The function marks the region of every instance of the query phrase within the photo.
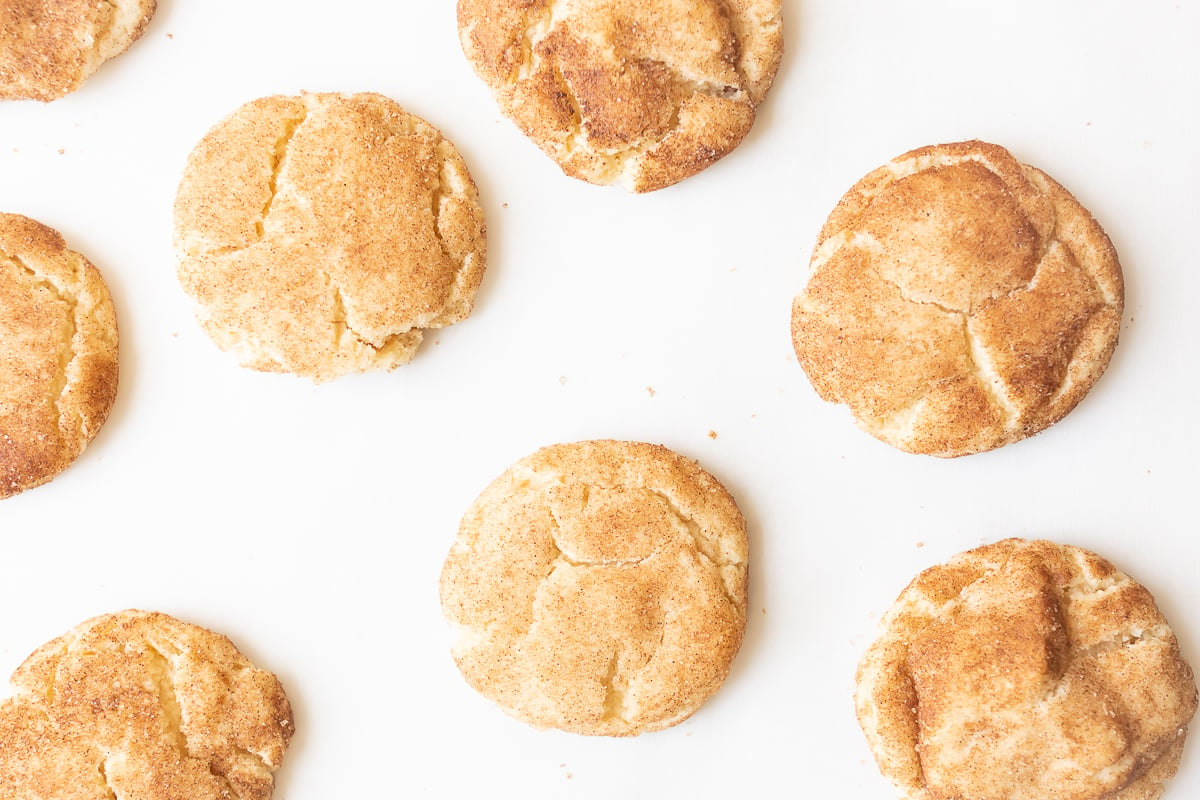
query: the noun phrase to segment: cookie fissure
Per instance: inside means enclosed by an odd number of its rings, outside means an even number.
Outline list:
[[[565,136],[562,143],[563,152],[568,156],[573,155],[577,149],[586,150],[587,140],[587,134],[584,128],[582,107],[576,94],[561,66],[560,62],[556,58],[551,67],[551,72],[560,91],[562,99],[566,101],[571,117],[570,126],[565,132]]]
[[[97,770],[101,784],[106,792],[107,800],[121,800],[110,782],[108,777],[107,758],[102,758],[97,764]]]
[[[594,567],[636,567],[655,557],[662,547],[655,548],[649,555],[635,559],[587,560],[580,560],[564,551],[557,534],[562,530],[563,526],[561,521],[550,506],[546,504],[545,508],[553,523],[551,533],[551,540],[557,554],[555,560],[552,564],[552,573],[554,564],[560,563],[579,568]],[[586,508],[586,498],[584,505]]]
[[[1006,391],[1007,383],[997,372],[991,358],[991,354],[975,334],[971,326],[971,317],[962,314],[963,333],[966,343],[965,353],[971,372],[993,408],[1001,412],[1003,428],[1006,432],[1012,431],[1019,422],[1021,415],[1020,409]]]
[[[550,0],[540,15],[535,16],[529,9],[525,13],[526,28],[517,39],[521,47],[522,57],[508,77],[510,84],[526,81],[535,71],[540,61],[536,46],[551,33],[557,25],[567,15],[562,11],[568,4],[570,0]]]
[[[78,290],[71,287],[61,286],[49,277],[36,270],[16,255],[0,250],[0,260],[7,260],[24,273],[34,287],[45,289],[58,301],[65,305],[67,329],[59,342],[58,368],[45,393],[47,402],[59,422],[56,431],[64,445],[69,441],[65,431],[70,428],[77,440],[84,422],[78,413],[70,421],[62,407],[62,402],[70,387],[70,368],[77,355],[75,343],[80,327],[80,315],[84,313],[80,306]],[[81,282],[81,264],[77,256],[70,259],[76,284]]]
[[[1073,654],[1073,660],[1080,661],[1098,658],[1113,652],[1135,647],[1145,643],[1149,643],[1169,639],[1172,634],[1169,626],[1165,624],[1158,624],[1145,629],[1135,628],[1128,628],[1118,631],[1108,639],[1089,646]]]
[[[456,257],[450,246],[443,229],[446,209],[455,200],[461,200],[465,194],[465,183],[450,168],[451,160],[444,150],[447,144],[443,141],[438,148],[441,161],[437,183],[431,191],[431,204],[433,216],[433,233],[445,258],[455,265],[453,276],[447,295],[439,308],[432,312],[427,319],[418,320],[415,327],[440,327],[456,320],[470,267],[477,254],[467,253],[460,257]]]
[[[442,230],[442,215],[444,206],[450,202],[444,190],[447,182],[447,168],[444,160],[439,171],[438,181],[432,189],[430,198],[433,221],[433,233],[444,256],[450,261],[456,263],[455,278],[456,284],[464,266],[464,261],[456,259],[450,250]]]
[[[182,710],[179,704],[175,686],[172,661],[162,652],[147,642],[146,646],[147,660],[147,669],[154,682],[154,688],[157,693],[165,727],[164,732],[183,760],[191,759],[186,735],[182,729]]]
[[[722,593],[734,609],[741,609],[742,605],[728,579],[724,569],[731,566],[741,566],[743,562],[727,559],[721,551],[719,541],[706,534],[705,529],[690,516],[665,492],[647,487],[647,491],[662,500],[670,512],[683,526],[694,542],[698,558],[709,563],[720,571],[720,584]]]
[[[235,744],[231,747],[234,753],[244,756],[244,765],[250,766],[257,773],[269,779],[273,780],[271,769],[272,766],[278,766],[270,763],[267,757],[260,753],[243,748]]]
[[[611,658],[603,682],[605,690],[605,696],[603,704],[602,721],[625,723],[625,690],[617,685],[620,655],[620,649],[615,649]]]
[[[279,189],[279,180],[284,169],[290,144],[296,133],[306,120],[308,115],[307,103],[300,114],[286,119],[284,128],[276,142],[270,160],[270,174],[268,182],[268,196],[264,204],[260,219],[256,224],[256,231],[259,242],[265,239],[265,226],[276,199]]]
[[[324,275],[329,286],[333,308],[333,320],[334,342],[335,347],[340,349],[345,335],[349,334],[362,345],[377,352],[383,347],[374,345],[355,330],[349,323],[341,289],[333,280],[329,272],[325,270]]]
[[[196,760],[190,749],[187,736],[183,729],[183,713],[178,699],[173,660],[179,655],[174,647],[164,642],[156,646],[147,641],[145,645],[147,658],[146,668],[154,683],[154,690],[158,696],[164,727],[163,733],[183,761]],[[208,761],[206,765],[208,772],[221,783],[232,800],[240,800],[240,796],[226,775],[221,773],[212,762]]]
[[[87,53],[85,75],[94,71],[106,58],[104,51],[109,35],[115,26],[120,9],[119,5],[113,0],[101,0],[102,4],[108,7],[109,13],[99,27],[94,31],[91,48]]]

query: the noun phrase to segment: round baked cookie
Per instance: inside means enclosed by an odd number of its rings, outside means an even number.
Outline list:
[[[880,638],[869,647],[857,671],[857,716],[882,772],[908,800],[1154,800],[1176,770],[1197,698],[1192,671],[1182,658],[1177,640],[1148,591],[1093,552],[1052,542],[1010,539],[963,553],[943,565],[927,569],[911,582],[882,620]]]
[[[74,91],[107,60],[121,54],[141,35],[156,9],[156,0],[5,0],[0,5],[0,99],[28,99],[51,101]]]
[[[747,540],[744,520],[726,489],[694,463],[661,446],[633,442],[593,441],[549,446],[516,463],[488,486],[466,513],[441,575],[442,610],[458,635],[452,654],[468,683],[513,716],[532,725],[588,735],[629,736],[673,726],[691,715],[723,682],[742,641],[747,603]]]
[[[865,176],[843,197],[822,229],[812,259],[810,281],[793,305],[792,334],[798,359],[822,399],[848,405],[861,429],[907,452],[953,457],[989,450],[1037,433],[1069,413],[1103,372],[1117,343],[1123,304],[1123,281],[1116,253],[1101,227],[1065,189],[1038,169],[1020,164],[1002,147],[977,141],[915,149]]]
[[[782,52],[781,0],[458,0],[459,35],[465,55],[495,96],[503,112],[570,176],[598,184],[617,183],[638,193],[659,189],[697,173],[734,149],[748,132],[778,68]]]
[[[116,396],[118,377],[118,337],[113,303],[99,271],[81,254],[68,249],[58,232],[29,218],[12,214],[0,214],[0,500],[46,482],[68,467],[91,442],[107,418]]]
[[[272,795],[273,779],[293,732],[292,709],[275,675],[252,666],[226,637],[158,613],[129,610],[93,618],[35,651],[15,672],[12,679],[14,694],[0,703],[0,796],[12,800],[42,800],[46,798],[157,800],[267,800]]]
[[[198,321],[215,343],[252,369],[299,374],[320,382],[351,372],[392,369],[412,359],[426,329],[443,327],[467,317],[485,267],[485,224],[474,182],[457,150],[437,129],[378,94],[304,94],[298,97],[271,96],[247,103],[216,125],[191,152],[175,201],[175,239],[180,283],[195,302]]]

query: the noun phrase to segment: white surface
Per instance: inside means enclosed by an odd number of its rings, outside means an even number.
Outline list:
[[[47,222],[100,267],[113,292],[121,327],[121,391],[109,422],[78,463],[51,483],[0,503],[5,569],[0,585],[0,675],[14,669],[34,647],[94,614],[130,607],[161,610],[228,634],[253,660],[281,675],[295,706],[299,732],[278,779],[277,798],[432,797],[892,797],[858,731],[850,701],[854,668],[880,614],[915,572],[966,548],[1010,535],[1050,537],[1098,550],[1154,591],[1193,663],[1200,662],[1196,296],[1200,294],[1194,239],[1200,212],[1200,3],[1151,0],[1014,0],[1008,4],[785,0],[786,57],[754,131],[733,155],[683,184],[640,198],[567,179],[503,117],[460,53],[450,0],[321,3],[164,0],[143,40],[62,101],[0,104],[0,208]],[[1041,435],[991,453],[946,462],[899,453],[858,431],[845,411],[818,400],[791,354],[788,313],[819,226],[842,193],[868,170],[914,146],[974,137],[995,141],[1059,179],[1095,214],[1115,242],[1127,274],[1127,309],[1121,344],[1106,375],[1074,413]],[[438,573],[466,504],[509,463],[545,444],[597,436],[658,441],[698,460],[729,486],[751,524],[752,596],[747,639],[724,689],[684,725],[631,740],[590,739],[528,729],[468,689],[452,663],[437,598]],[[472,318],[429,338],[413,363],[390,374],[348,377],[326,385],[242,370],[204,338],[174,277],[170,213],[185,156],[210,125],[247,99],[302,90],[381,91],[444,130],[468,159],[488,213],[490,265]],[[1200,797],[1200,744],[1192,742],[1167,798]]]

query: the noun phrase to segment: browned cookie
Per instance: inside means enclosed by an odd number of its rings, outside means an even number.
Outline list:
[[[697,173],[731,151],[749,131],[778,67],[782,53],[781,0],[458,0],[460,40],[468,60],[491,89],[503,111],[570,176],[598,184],[618,183],[639,193],[659,189]]]
[[[459,635],[453,654],[467,682],[514,716],[532,725],[591,735],[628,736],[669,727],[684,720],[721,686],[742,640],[746,614],[747,542],[744,520],[727,491],[713,477],[688,460],[662,447],[634,442],[596,441],[549,446],[514,464],[482,493],[465,515],[441,577],[443,611]]]
[[[158,613],[126,611],[93,618],[38,649],[19,667],[12,679],[14,694],[0,704],[0,798],[18,800],[267,800],[273,792],[273,772],[279,767],[293,731],[291,707],[275,675],[252,666],[226,637]]]
[[[412,359],[426,329],[446,326],[468,316],[485,267],[484,217],[475,186],[458,151],[435,128],[379,94],[305,94],[299,97],[272,96],[249,102],[212,128],[191,154],[175,200],[175,238],[180,283],[196,302],[197,319],[216,344],[253,369],[295,373],[321,382],[352,372],[394,368]]]
[[[142,34],[156,8],[156,0],[4,0],[0,5],[0,99],[30,99],[50,101],[74,91],[107,60],[121,54]]]
[[[1011,539],[960,554],[946,564],[925,570],[904,590],[882,621],[880,638],[869,648],[858,669],[857,715],[881,770],[909,800],[1154,800],[1176,771],[1197,698],[1192,671],[1182,658],[1177,640],[1148,591],[1102,558],[1083,549],[1047,542]]]
[[[84,256],[68,249],[59,233],[27,217],[0,213],[0,500],[46,482],[72,464],[106,421],[116,395],[118,376],[118,341],[115,314],[109,292],[98,270]]]
[[[1103,372],[1117,342],[1123,306],[1123,281],[1116,253],[1101,227],[1065,189],[1038,169],[1020,164],[1002,147],[975,141],[922,148],[899,157],[863,178],[842,198],[823,228],[813,255],[810,281],[793,305],[792,330],[796,354],[823,399],[848,405],[862,429],[905,451],[949,457],[989,450],[1037,433],[1062,418],[1079,402]]]

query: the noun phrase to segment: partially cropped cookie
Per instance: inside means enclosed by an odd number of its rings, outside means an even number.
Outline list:
[[[1116,345],[1123,308],[1123,279],[1115,250],[1100,226],[1068,191],[1038,169],[1020,164],[1000,146],[974,141],[923,148],[903,155],[865,176],[841,200],[822,229],[812,259],[810,281],[793,305],[792,332],[796,355],[822,398],[849,406],[860,427],[880,439],[908,452],[954,457],[996,448],[1039,432],[1073,410],[1103,372]]]
[[[526,0],[458,0],[459,35],[465,55],[495,96],[502,111],[570,176],[598,184],[618,183],[638,193],[659,189],[697,173],[734,149],[748,132],[778,68],[782,52],[781,0]]]
[[[156,9],[156,0],[5,0],[0,6],[0,99],[28,99],[51,101],[74,91],[107,60],[121,54],[140,37]]]
[[[1079,548],[1042,541],[1010,539],[960,554],[947,563],[924,571],[905,589],[881,622],[881,634],[859,665],[856,701],[859,721],[880,768],[905,800],[1155,800],[1177,769],[1189,723],[1198,705],[1193,673],[1181,656],[1178,641],[1148,591],[1100,556]]]
[[[118,338],[115,314],[109,292],[98,270],[82,255],[69,249],[57,231],[24,216],[0,213],[0,500],[49,481],[75,461],[105,423],[116,396],[118,379]]]
[[[595,441],[549,446],[516,463],[490,485],[467,511],[441,576],[442,611],[458,633],[453,655],[468,683],[513,716],[532,725],[591,735],[628,736],[669,727],[687,718],[720,687],[741,644],[746,615],[747,543],[744,520],[727,491],[707,472],[665,447],[633,442]]]
[[[0,795],[8,800],[42,800],[67,797],[82,800],[269,800],[273,789],[273,774],[279,767],[293,732],[292,709],[275,675],[252,666],[226,637],[159,613],[127,611],[92,618],[35,651],[12,675],[13,695],[0,704]]]
[[[468,316],[485,267],[485,224],[475,185],[458,151],[438,130],[380,94],[307,94],[297,97],[271,96],[247,103],[215,126],[191,153],[175,200],[175,239],[180,283],[195,302],[198,321],[219,348],[234,352],[243,365],[258,370],[294,373],[322,382],[350,372],[392,369],[412,359],[426,329],[445,327]]]

